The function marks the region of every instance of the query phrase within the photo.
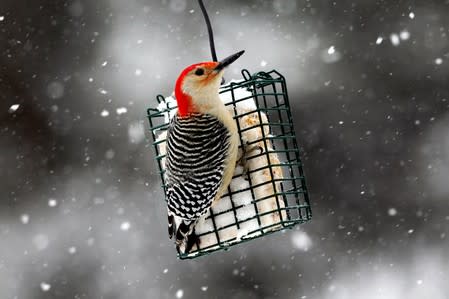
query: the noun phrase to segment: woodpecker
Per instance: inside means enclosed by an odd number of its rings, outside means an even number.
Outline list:
[[[191,65],[182,71],[176,82],[175,92],[178,108],[177,112],[170,122],[167,132],[166,173],[165,172],[166,194],[168,209],[168,230],[170,239],[174,236],[176,247],[179,253],[189,253],[193,246],[198,240],[195,231],[195,226],[199,218],[206,214],[215,201],[219,200],[230,184],[234,171],[237,158],[239,137],[236,124],[231,114],[226,108],[219,96],[219,88],[222,81],[224,69],[240,57],[245,51],[241,51],[218,62],[204,62]]]

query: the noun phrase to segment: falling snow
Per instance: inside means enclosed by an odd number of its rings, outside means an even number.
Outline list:
[[[390,40],[393,46],[398,46],[400,43],[400,38],[398,34],[394,33],[393,32],[390,36]]]
[[[339,61],[341,59],[342,55],[335,47],[336,46],[330,46],[328,49],[322,52],[322,60],[327,63],[335,63]]]
[[[8,111],[9,113],[13,113],[17,111],[20,106],[20,104],[15,104],[11,105]]]
[[[57,205],[57,200],[52,198],[48,200],[48,206],[51,207],[56,207]]]
[[[400,39],[406,41],[404,40],[408,40],[410,38],[410,34],[409,32],[404,30],[405,31],[401,31],[400,34]]]
[[[246,54],[225,70],[225,81],[241,80],[241,69],[248,69],[251,74],[276,69],[286,78],[290,109],[280,113],[291,114],[313,209],[313,221],[211,255],[187,261],[178,261],[173,240],[168,239],[166,207],[148,122],[146,109],[158,107],[157,94],[171,95],[177,75],[185,65],[210,59],[207,31],[198,3],[185,0],[141,1],[54,1],[50,7],[46,1],[1,1],[0,24],[2,39],[0,157],[1,189],[0,244],[0,298],[194,298],[305,298],[309,299],[410,298],[447,299],[449,270],[448,226],[449,222],[449,98],[446,81],[449,77],[447,40],[448,36],[447,1],[398,3],[387,1],[334,2],[285,0],[263,1],[205,1],[214,28],[218,59],[245,48]],[[231,216],[242,220],[255,212],[248,210]],[[252,88],[238,91],[238,96],[251,96]],[[272,126],[270,132],[275,139],[282,128]],[[247,193],[243,192],[233,199],[245,201]],[[252,109],[255,104],[247,101],[238,104]],[[277,122],[277,114],[270,113],[270,121]],[[174,113],[160,116],[161,123]],[[242,187],[249,182],[243,179],[238,182]]]
[[[121,108],[117,108],[116,111],[117,115],[119,115],[127,113],[127,111],[128,111],[126,107],[119,107]]]
[[[291,240],[293,245],[293,246],[299,250],[303,251],[307,251],[311,248],[312,244],[312,240],[311,239],[307,233],[303,231],[298,231],[294,233],[293,232]]]
[[[391,216],[396,216],[397,214],[397,210],[394,208],[390,208],[388,211],[388,215]]]
[[[45,282],[41,282],[43,283],[40,283],[40,287],[43,292],[46,292],[50,290],[51,289],[51,285]]]
[[[102,117],[106,117],[109,116],[109,111],[105,110],[102,110],[100,114]]]
[[[30,216],[27,214],[22,214],[20,217],[21,222],[24,224],[28,224],[30,219]]]
[[[127,231],[129,230],[131,226],[129,222],[125,221],[126,222],[121,223],[120,228],[122,231]]]
[[[177,290],[176,294],[176,298],[181,299],[179,298],[183,298],[184,294],[184,291],[182,289],[178,289],[180,290]]]

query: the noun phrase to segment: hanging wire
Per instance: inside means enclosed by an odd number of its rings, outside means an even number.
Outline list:
[[[198,0],[199,4],[203,14],[207,26],[209,38],[210,48],[213,61],[218,61],[216,53],[214,39],[213,32],[210,20],[206,9],[202,0]]]

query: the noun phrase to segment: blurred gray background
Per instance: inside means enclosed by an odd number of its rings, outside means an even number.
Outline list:
[[[314,216],[312,221],[293,231],[271,235],[213,255],[189,261],[178,261],[166,231],[166,213],[148,132],[146,107],[154,107],[156,94],[170,95],[179,70],[192,63],[210,59],[206,29],[196,1],[178,0],[67,0],[0,0],[0,299],[74,298],[259,298],[346,299],[448,298],[449,256],[449,89],[449,1],[351,1],[343,0],[205,1],[214,25],[219,58],[245,48],[246,54],[227,71],[226,78],[240,78],[240,69],[247,68],[252,72],[276,69],[287,77],[297,136],[301,145]]]

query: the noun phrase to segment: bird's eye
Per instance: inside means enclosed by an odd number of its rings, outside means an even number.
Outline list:
[[[202,76],[204,73],[204,69],[200,68],[199,68],[195,71],[195,75],[200,76]]]

